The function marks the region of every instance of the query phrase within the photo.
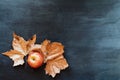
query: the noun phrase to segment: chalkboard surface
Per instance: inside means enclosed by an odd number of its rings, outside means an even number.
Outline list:
[[[0,0],[0,80],[120,80],[120,0]],[[12,36],[13,32],[15,32],[19,35],[23,37],[27,40],[29,38],[34,34],[38,35],[37,36],[37,43],[41,43],[44,39],[48,39],[52,41],[57,41],[63,43],[65,47],[65,57],[67,60],[70,66],[65,70],[61,71],[61,74],[58,75],[54,78],[51,77],[47,75],[45,75],[44,69],[44,65],[40,68],[36,70],[29,68],[26,63],[22,66],[16,67],[12,67],[13,63],[14,62],[7,57],[1,54],[2,53],[11,49]]]

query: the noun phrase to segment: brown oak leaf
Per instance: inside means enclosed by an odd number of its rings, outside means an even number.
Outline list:
[[[14,62],[13,66],[23,65],[24,63],[24,59],[23,59],[29,52],[31,48],[32,46],[33,48],[35,41],[36,43],[36,35],[35,35],[30,39],[28,41],[24,40],[24,38],[19,36],[14,33],[13,34],[13,39],[12,44],[13,50],[8,51],[4,53],[3,54],[7,56],[13,60]]]
[[[46,67],[45,68],[46,74],[51,75],[53,77],[57,76],[55,75],[61,72],[60,71],[68,67],[69,66],[66,60],[63,55],[64,51],[64,47],[61,43],[57,42],[52,42],[51,44],[49,40],[46,40],[42,42],[44,43],[41,44],[41,50],[46,53],[45,58]]]

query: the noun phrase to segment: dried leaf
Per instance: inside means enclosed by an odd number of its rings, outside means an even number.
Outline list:
[[[38,49],[38,50],[41,49],[41,45],[39,44],[35,44],[32,46],[30,46],[32,47],[28,50],[31,51]]]
[[[47,46],[46,44],[44,48],[46,48],[43,50],[46,50],[46,54],[47,52],[45,59],[46,65],[46,69],[45,67],[46,74],[48,74],[52,76],[52,77],[56,77],[54,76],[58,73],[60,73],[60,71],[68,67],[68,64],[66,60],[63,55],[64,51],[64,47],[61,43],[55,42],[49,43],[51,42],[47,43]]]
[[[41,45],[41,49],[44,55],[46,56],[47,52],[47,47],[50,43],[50,41],[48,40],[44,40],[42,44]]]
[[[33,35],[33,37],[27,41],[27,46],[26,44],[27,50],[27,51],[31,51],[30,50],[32,46],[32,48],[35,47],[34,45],[36,41],[36,35]]]
[[[55,42],[50,43],[46,48],[47,48],[47,55],[46,60],[50,60],[55,58],[63,54],[64,52],[64,47],[61,43]]]
[[[13,60],[14,62],[13,66],[23,65],[24,63],[24,58],[23,60],[24,56],[21,52],[20,52],[16,50],[12,50],[8,51],[4,53],[3,54],[7,56]]]
[[[13,66],[23,65],[24,63],[24,62],[23,58],[28,54],[30,50],[34,45],[34,44],[36,41],[36,35],[35,35],[30,39],[28,41],[24,40],[24,38],[19,36],[14,33],[13,34],[13,41],[12,42],[13,50],[8,51],[4,53],[3,54],[7,56],[13,60],[14,61],[14,65]]]
[[[12,45],[14,50],[16,50],[20,52],[24,55],[27,55],[27,46],[26,48],[27,42],[23,39],[24,38],[19,36],[14,33],[13,36],[13,40]]]
[[[53,77],[55,77],[57,73],[60,73],[60,71],[68,67],[68,64],[65,58],[61,55],[61,56],[58,57],[52,60],[47,61],[46,68],[45,67],[46,74],[48,74],[52,76]]]

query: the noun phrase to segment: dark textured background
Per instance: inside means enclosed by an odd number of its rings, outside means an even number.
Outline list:
[[[24,37],[26,39],[30,38],[33,34],[37,34],[37,43],[39,43],[45,39],[49,39],[52,41],[57,41],[62,42],[65,46],[65,56],[67,59],[70,66],[69,68],[63,71],[53,79],[49,76],[45,75],[44,68],[44,66],[39,69],[35,70],[29,68],[26,63],[22,66],[17,67],[13,68],[12,66],[13,62],[7,57],[0,54],[0,80],[120,80],[120,0],[0,0],[0,53],[7,51],[11,49],[12,33],[15,32],[19,35]]]

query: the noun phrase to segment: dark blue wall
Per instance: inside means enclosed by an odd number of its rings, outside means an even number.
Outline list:
[[[12,33],[15,32],[19,35],[24,37],[26,39],[30,38],[33,34],[37,34],[37,43],[41,43],[44,39],[49,39],[52,41],[57,41],[62,42],[65,46],[65,56],[67,59],[70,66],[69,68],[63,71],[53,79],[45,74],[44,70],[44,66],[39,69],[35,70],[29,68],[26,63],[22,66],[17,67],[13,68],[12,66],[13,62],[7,57],[0,54],[0,79],[5,80],[120,80],[120,0],[0,0],[0,53],[7,51],[11,49]]]

